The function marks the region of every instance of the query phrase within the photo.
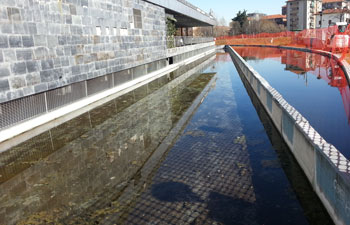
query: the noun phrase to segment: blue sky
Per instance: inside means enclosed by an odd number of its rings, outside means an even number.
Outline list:
[[[286,0],[228,0],[215,0],[217,1],[209,0],[187,0],[196,6],[207,12],[209,12],[211,8],[220,20],[223,16],[226,20],[228,24],[239,10],[246,9],[249,13],[254,12],[259,12],[269,14],[281,14],[281,6],[286,5]]]

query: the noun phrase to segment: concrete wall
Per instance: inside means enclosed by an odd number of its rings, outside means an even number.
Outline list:
[[[350,162],[332,145],[326,142],[300,113],[286,101],[283,98],[277,91],[240,56],[231,47],[227,47],[237,68],[246,80],[247,79],[258,98],[292,152],[319,197],[332,218],[336,224],[350,224]]]
[[[64,1],[50,0],[1,0],[0,5],[0,103],[52,89],[73,83],[97,77],[164,58],[166,54],[166,36],[165,9],[141,0],[117,0],[113,1],[95,0],[68,0]],[[142,29],[135,29],[133,9],[141,9],[142,21]]]

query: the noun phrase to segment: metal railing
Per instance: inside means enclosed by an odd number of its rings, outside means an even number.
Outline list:
[[[180,46],[192,45],[197,44],[210,42],[214,41],[214,38],[212,37],[201,37],[183,36],[176,36],[172,37],[167,37],[167,47],[169,48],[182,47]]]
[[[176,0],[191,8],[201,13],[202,14],[207,16],[211,18],[212,19],[214,19],[214,17],[208,13],[204,12],[204,11],[197,7],[185,0]]]

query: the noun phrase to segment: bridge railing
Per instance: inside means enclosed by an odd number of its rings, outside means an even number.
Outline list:
[[[183,36],[175,36],[171,37],[167,37],[167,47],[170,48],[180,47],[190,45],[205,43],[214,41],[214,38],[212,37],[201,37]]]

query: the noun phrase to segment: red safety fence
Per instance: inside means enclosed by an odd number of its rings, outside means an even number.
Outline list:
[[[331,26],[327,28],[313,29],[309,29],[297,32],[288,31],[277,33],[270,33],[248,34],[250,35],[245,34],[233,36],[228,36],[218,37],[215,42],[219,45],[263,45],[286,46],[301,47],[320,50],[328,51],[337,54],[341,54],[341,60],[345,59],[350,62],[350,54],[348,54],[349,49],[350,33],[350,24],[348,27],[336,26]]]

